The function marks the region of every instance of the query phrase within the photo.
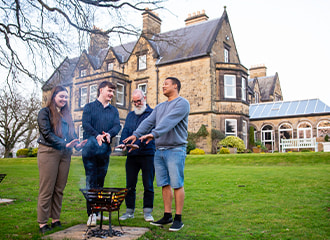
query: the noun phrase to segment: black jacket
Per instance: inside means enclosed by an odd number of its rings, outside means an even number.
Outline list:
[[[69,125],[62,117],[61,125],[62,123],[62,133],[63,137],[62,138],[56,135],[55,136],[54,130],[51,125],[51,113],[49,108],[45,107],[40,110],[38,116],[38,120],[37,118],[38,123],[40,136],[37,141],[39,143],[59,150],[66,149],[66,144],[72,141],[76,136],[72,137],[69,136]]]

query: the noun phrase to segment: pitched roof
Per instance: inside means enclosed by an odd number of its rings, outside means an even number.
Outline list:
[[[42,91],[47,91],[51,89],[57,85],[64,85],[64,86],[72,83],[73,73],[77,63],[78,63],[79,57],[70,59],[67,56],[56,70],[55,70],[51,76],[45,83],[42,87]]]
[[[221,27],[224,20],[228,20],[228,16],[225,10],[221,18],[210,20],[192,25],[186,26],[180,29],[175,30],[159,34],[148,41],[157,54],[158,60],[157,65],[161,65],[194,58],[204,56],[209,54],[214,43],[215,38]],[[91,55],[84,51],[94,69],[100,69],[108,51],[112,50],[119,62],[123,63],[127,62],[137,42],[136,40],[128,43],[100,50],[96,56]],[[51,78],[45,83],[44,87],[54,81],[55,73],[60,69],[58,68],[53,74]],[[79,58],[69,59],[65,58],[69,61],[78,61]],[[70,69],[72,71],[66,75],[73,74],[74,68]]]
[[[253,79],[249,79],[248,81],[249,87],[250,85],[253,90],[255,82],[255,81],[252,80],[257,79],[259,84],[259,88],[261,97],[261,100],[264,101],[270,100],[270,96],[274,94],[276,83],[277,77],[278,79],[278,75],[276,72],[276,74],[272,76],[258,77],[257,77]],[[253,85],[253,89],[252,87]]]
[[[251,120],[261,119],[278,118],[294,116],[305,115],[326,114],[330,114],[330,107],[325,104],[325,103],[318,99],[308,99],[306,100],[284,101],[265,103],[251,104],[249,108],[249,114]]]

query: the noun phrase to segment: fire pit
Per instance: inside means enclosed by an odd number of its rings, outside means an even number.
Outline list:
[[[91,208],[92,213],[101,212],[100,229],[91,231],[91,236],[100,237],[111,236],[109,237],[116,236],[120,236],[124,233],[112,230],[111,219],[111,212],[118,211],[118,221],[119,219],[119,213],[120,207],[127,194],[127,188],[103,188],[101,189],[80,189],[84,196],[88,202]],[[109,231],[103,230],[102,231],[103,215],[103,211],[109,212]]]

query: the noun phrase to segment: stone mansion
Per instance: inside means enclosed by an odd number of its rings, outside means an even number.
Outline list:
[[[138,88],[145,92],[148,104],[153,108],[159,103],[166,100],[162,93],[162,85],[166,77],[173,76],[178,78],[182,84],[180,95],[190,102],[191,108],[189,119],[189,132],[197,132],[203,124],[210,133],[214,129],[222,132],[227,136],[232,135],[240,137],[248,147],[248,134],[251,125],[254,129],[256,139],[261,139],[270,150],[279,150],[280,146],[279,140],[285,131],[292,131],[291,137],[300,137],[299,125],[304,134],[310,130],[309,134],[303,136],[320,137],[319,132],[323,134],[330,134],[330,108],[326,105],[318,112],[298,113],[294,115],[288,115],[264,116],[260,114],[251,118],[251,108],[275,103],[284,103],[278,73],[267,77],[266,66],[260,65],[248,69],[240,62],[226,8],[220,18],[210,20],[204,11],[189,15],[185,21],[185,27],[167,32],[161,33],[161,18],[154,12],[147,9],[142,13],[143,29],[138,40],[117,46],[110,46],[108,37],[101,35],[91,34],[89,49],[84,51],[77,58],[65,58],[43,86],[43,104],[46,100],[52,87],[61,84],[68,89],[70,98],[69,102],[77,134],[82,138],[82,115],[84,104],[96,100],[97,88],[98,84],[105,80],[113,82],[117,86],[116,93],[111,103],[118,108],[121,122],[123,127],[127,113],[132,110],[131,94],[134,89]],[[207,153],[211,153],[212,143],[211,134],[198,143],[198,147],[203,149]],[[320,100],[317,104],[323,104]]]

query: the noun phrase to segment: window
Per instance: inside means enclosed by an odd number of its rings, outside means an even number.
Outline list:
[[[325,137],[326,135],[330,136],[330,121],[326,120],[319,122],[318,126],[317,127],[317,137]]]
[[[236,98],[236,76],[234,75],[224,75],[224,90],[225,98]]]
[[[286,123],[284,123],[279,126],[279,143],[280,149],[278,150],[281,150],[281,139],[292,139],[293,133],[293,129],[291,125],[292,124]]]
[[[109,62],[107,66],[107,70],[110,71],[112,71],[114,68],[114,63],[113,62]]]
[[[255,92],[255,103],[259,103],[259,93],[257,92]]]
[[[120,142],[121,134],[123,129],[123,125],[121,124],[120,123],[121,128],[118,134],[116,135],[115,140],[115,146],[118,146]],[[120,148],[115,148],[115,151],[122,151],[122,149]]]
[[[243,130],[242,128],[243,132],[243,140],[246,148],[247,146],[247,123],[244,119],[243,121]]]
[[[83,131],[84,133],[82,125],[79,125],[78,137],[80,142],[83,141]]]
[[[227,63],[229,62],[229,50],[226,48],[224,48],[224,62]]]
[[[124,85],[119,83],[117,83],[116,98],[116,100],[117,104],[122,105],[124,105]]]
[[[84,107],[87,102],[87,87],[82,87],[80,90],[80,107]]]
[[[148,56],[144,55],[140,55],[138,58],[138,70],[143,70],[147,68],[146,63],[146,59],[147,61],[146,57]]]
[[[273,152],[274,148],[274,134],[273,127],[271,125],[267,125],[262,128],[261,140],[264,145]]]
[[[237,136],[237,120],[235,119],[225,119],[225,135],[228,136]]]
[[[145,83],[141,84],[138,84],[138,89],[140,89],[144,94],[146,97],[147,91],[147,84]]]
[[[87,76],[87,69],[81,69],[80,72],[80,77],[84,77]]]
[[[242,100],[245,101],[246,101],[246,79],[244,78],[242,78]]]
[[[95,84],[96,85],[91,85],[90,87],[89,102],[91,102],[95,101],[95,100],[97,97],[97,85]]]
[[[307,122],[303,122],[298,125],[298,139],[312,138],[312,131],[311,124]]]

